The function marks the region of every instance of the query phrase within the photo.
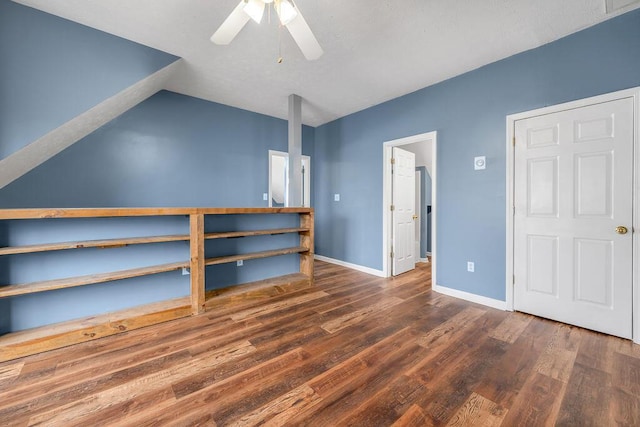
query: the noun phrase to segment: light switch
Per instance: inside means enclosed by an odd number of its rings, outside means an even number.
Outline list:
[[[334,201],[338,202],[339,200],[340,202],[340,194],[334,194]]]
[[[486,157],[484,156],[479,156],[474,158],[474,169],[477,170],[482,170],[486,169]]]
[[[268,193],[263,193],[263,200],[266,201],[268,200]]]

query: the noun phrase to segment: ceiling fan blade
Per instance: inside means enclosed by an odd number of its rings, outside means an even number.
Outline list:
[[[324,52],[298,8],[298,13],[296,17],[291,20],[286,26],[292,36],[307,60],[315,60],[322,56]]]
[[[241,0],[239,4],[231,13],[212,36],[210,40],[214,43],[220,45],[226,45],[230,43],[242,29],[250,19],[250,16],[243,10],[246,3],[242,0]]]

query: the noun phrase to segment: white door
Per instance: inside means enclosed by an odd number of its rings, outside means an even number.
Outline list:
[[[393,275],[398,275],[415,268],[415,227],[414,223],[415,217],[415,154],[393,146],[393,156],[394,162],[392,176],[392,201],[393,209],[392,213],[393,233]]]
[[[632,216],[633,164],[633,100],[623,99],[515,121],[515,148],[514,287],[514,309],[625,338],[632,337]]]

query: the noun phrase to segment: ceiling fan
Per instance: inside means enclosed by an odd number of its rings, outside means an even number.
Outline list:
[[[323,53],[322,49],[303,16],[293,2],[293,0],[241,0],[237,6],[211,37],[212,42],[219,45],[226,45],[230,43],[246,24],[251,19],[258,23],[260,23],[264,14],[265,8],[272,4],[278,16],[281,25],[285,26],[297,44],[307,60],[314,60],[319,58]]]

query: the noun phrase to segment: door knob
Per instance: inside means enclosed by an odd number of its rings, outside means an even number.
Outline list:
[[[628,230],[625,226],[619,226],[615,228],[616,232],[616,233],[621,234],[625,234],[629,231]]]
[[[416,215],[414,215],[412,216],[413,220],[415,220],[419,217]]]

